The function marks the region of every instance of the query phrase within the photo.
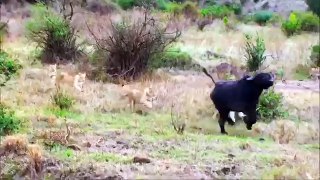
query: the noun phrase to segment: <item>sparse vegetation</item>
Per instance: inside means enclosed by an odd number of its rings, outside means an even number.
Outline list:
[[[295,79],[301,80],[305,80],[309,78],[309,73],[310,67],[307,65],[299,64],[295,67],[294,72],[295,72],[294,76],[295,74]]]
[[[254,72],[258,70],[263,64],[266,58],[265,54],[264,54],[266,49],[264,41],[261,36],[257,36],[255,40],[255,43],[252,42],[252,37],[249,35],[245,35],[246,40],[245,51],[245,57],[247,65],[247,69],[251,72]]]
[[[7,22],[0,22],[0,46],[2,44],[3,40],[3,39],[8,33],[8,27]]]
[[[61,110],[69,110],[74,105],[75,101],[73,97],[68,94],[64,91],[59,89],[57,89],[55,93],[51,96],[51,100],[54,106],[58,107]]]

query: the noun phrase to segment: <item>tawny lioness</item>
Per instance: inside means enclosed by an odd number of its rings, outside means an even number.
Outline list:
[[[153,106],[153,102],[156,98],[156,96],[153,91],[152,88],[153,87],[146,87],[142,90],[134,89],[126,85],[123,85],[122,87],[125,92],[122,96],[122,98],[127,97],[129,101],[132,112],[137,104],[141,104],[147,107],[148,108],[152,108]]]
[[[52,82],[54,82],[55,86],[59,88],[60,88],[62,84],[67,85],[73,86],[74,87],[81,92],[83,92],[83,86],[85,82],[86,77],[86,73],[79,73],[75,75],[72,75],[66,72],[62,72],[58,73],[57,70],[57,66],[56,64],[54,65],[50,65],[49,70],[50,68],[49,75],[50,77]]]

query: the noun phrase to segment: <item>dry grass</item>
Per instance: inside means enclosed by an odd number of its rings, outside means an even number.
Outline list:
[[[262,27],[251,25],[238,25],[238,31],[224,32],[223,29],[223,23],[220,21],[215,21],[212,25],[207,27],[205,31],[199,32],[193,28],[190,29],[184,32],[181,38],[183,41],[183,45],[181,45],[181,49],[189,53],[195,59],[200,59],[200,56],[208,50],[230,57],[238,61],[239,64],[244,64],[244,59],[243,57],[244,53],[242,47],[244,47],[244,33],[249,33],[254,35],[258,32],[265,40],[266,46],[266,54],[274,56],[268,56],[266,62],[269,66],[269,70],[277,69],[283,66],[285,71],[286,78],[293,78],[292,70],[299,64],[305,64],[309,62],[310,51],[310,47],[318,42],[317,38],[318,34],[303,34],[289,39],[283,34],[279,28],[273,27]],[[206,66],[209,62],[199,62]],[[221,61],[217,61],[210,64],[215,64]],[[223,59],[224,63],[227,59]],[[194,34],[198,34],[195,37]],[[232,61],[230,59],[226,61]]]
[[[16,153],[18,154],[25,153],[27,149],[28,141],[27,137],[24,135],[20,134],[16,134],[16,135],[5,136],[3,142],[2,140],[1,147],[6,151],[4,152],[11,153]]]
[[[263,178],[281,178],[288,177],[315,178],[319,177],[318,166],[319,158],[314,154],[303,154],[304,150],[299,150],[295,143],[301,144],[318,143],[319,130],[319,94],[308,91],[301,91],[282,90],[285,100],[285,106],[291,114],[299,119],[309,121],[296,123],[287,120],[275,121],[271,124],[256,123],[253,127],[253,131],[246,131],[244,125],[227,126],[230,136],[219,136],[219,129],[217,121],[217,112],[209,97],[210,91],[214,86],[209,78],[203,75],[193,75],[188,73],[174,76],[159,70],[154,74],[149,74],[134,82],[129,85],[135,87],[142,87],[151,85],[158,99],[151,110],[149,115],[143,116],[125,113],[130,111],[127,100],[121,99],[122,87],[116,84],[95,82],[86,80],[83,93],[79,93],[71,87],[65,89],[76,98],[76,104],[72,112],[66,112],[75,122],[80,124],[73,138],[79,141],[95,134],[108,132],[112,129],[118,129],[120,133],[106,138],[114,140],[124,132],[132,140],[132,135],[149,140],[143,145],[152,146],[164,157],[161,161],[152,163],[158,164],[162,171],[166,170],[163,160],[168,162],[174,159],[190,159],[191,155],[202,161],[217,161],[227,155],[232,153],[236,154],[237,161],[255,169],[266,166],[269,173]],[[229,61],[236,65],[243,63],[241,48],[243,44],[243,32],[260,32],[265,37],[268,53],[272,54],[280,60],[271,64],[270,69],[279,67],[283,65],[290,65],[285,67],[288,71],[297,65],[306,62],[309,56],[308,46],[316,42],[315,34],[305,34],[288,39],[276,28],[238,25],[238,31],[223,32],[223,22],[216,21],[202,32],[196,32],[195,27],[185,30],[182,38],[183,42],[182,50],[190,52],[194,59],[198,60],[201,54],[207,50],[211,50],[232,57]],[[18,77],[11,80],[2,92],[2,100],[14,107],[19,107],[19,113],[28,117],[33,116],[39,116],[32,125],[35,130],[30,133],[35,137],[38,131],[46,132],[64,126],[57,117],[49,117],[52,113],[48,108],[50,104],[50,96],[54,91],[48,75],[46,66],[29,67],[34,57],[29,53],[33,46],[25,46],[23,41],[15,41],[14,43],[8,42],[4,45],[5,49],[16,56],[25,66]],[[38,145],[28,145],[28,140],[20,135],[13,135],[5,138],[1,146],[8,151],[22,151],[27,152],[35,167],[41,169],[45,151]],[[178,120],[185,122],[187,126],[186,133],[182,136],[176,136],[172,130],[167,116],[171,109],[171,104],[175,105],[173,110]],[[93,24],[103,23],[105,25],[108,18],[120,19],[119,14],[97,17],[92,14],[83,14],[73,19],[77,26],[84,27],[84,21],[77,21],[85,16]],[[281,144],[253,141],[260,136],[272,137]],[[213,62],[201,61],[202,65],[219,63],[219,60]],[[230,159],[224,160],[222,164],[230,164]],[[74,158],[80,161],[83,157],[74,155]],[[84,29],[82,38],[87,38],[85,28]],[[250,178],[259,176],[259,170]],[[90,152],[82,151],[81,153],[89,156]],[[123,114],[114,113],[108,114],[108,112],[124,112]],[[129,148],[126,152],[137,153]],[[107,33],[107,24],[102,32]],[[41,126],[43,121],[50,126]],[[163,155],[164,151],[169,151],[168,155]],[[101,116],[91,118],[92,114]],[[241,155],[245,156],[245,160],[241,160]],[[173,141],[179,145],[169,144]],[[277,166],[276,170],[269,168]],[[176,147],[171,149],[167,145]],[[144,153],[144,149],[137,151]],[[181,171],[181,167],[174,172]],[[163,143],[163,147],[157,145]],[[146,147],[146,151],[151,149]],[[277,157],[277,153],[282,154]]]
[[[319,116],[320,111],[319,107],[320,101],[320,96],[318,92],[306,91],[281,90],[280,91],[284,96],[284,104],[286,108],[290,110],[290,114],[293,116],[297,117],[298,119],[310,122],[317,127],[319,127],[319,122],[320,114]]]
[[[39,145],[35,144],[29,144],[27,147],[27,154],[32,164],[30,165],[35,168],[36,172],[40,172],[44,158],[43,149]]]
[[[309,123],[304,122],[302,123],[296,123],[290,120],[286,120],[280,119],[282,120],[275,120],[268,124],[263,123],[259,122],[254,125],[252,131],[252,135],[255,136],[263,136],[272,138],[274,141],[280,144],[308,144],[317,143],[319,138],[319,131],[317,127],[313,126]]]

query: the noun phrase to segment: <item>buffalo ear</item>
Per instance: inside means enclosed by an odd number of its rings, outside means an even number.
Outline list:
[[[274,80],[275,82],[276,76],[276,75],[272,73],[270,73],[271,79],[269,80],[273,82]]]
[[[249,76],[245,79],[249,81],[250,81],[254,79],[254,76]]]

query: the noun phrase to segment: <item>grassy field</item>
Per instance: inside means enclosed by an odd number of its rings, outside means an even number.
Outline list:
[[[50,83],[50,78],[47,74],[48,65],[33,63],[39,53],[35,46],[23,37],[7,39],[1,47],[24,66],[17,77],[13,78],[1,90],[1,102],[13,108],[18,118],[22,120],[22,127],[16,135],[1,137],[0,160],[0,178],[17,178],[27,176],[32,178],[47,179],[65,178],[116,179],[211,179],[219,178],[230,179],[319,179],[319,91],[318,82],[309,80],[297,81],[297,77],[304,76],[295,72],[295,68],[309,60],[311,45],[318,43],[317,33],[305,33],[288,39],[278,27],[274,27],[239,24],[236,31],[225,31],[222,21],[217,20],[202,32],[198,31],[194,26],[186,27],[182,32],[182,36],[176,44],[184,52],[189,53],[193,60],[204,66],[216,65],[222,61],[240,65],[244,63],[243,55],[244,33],[260,33],[266,42],[267,54],[273,54],[267,58],[268,70],[276,70],[284,66],[288,83],[287,88],[280,86],[281,82],[276,83],[275,88],[277,92],[282,92],[284,96],[284,107],[289,114],[286,118],[276,119],[271,123],[257,122],[249,132],[241,121],[234,126],[225,125],[229,135],[221,135],[217,121],[216,110],[208,96],[213,85],[210,79],[201,73],[185,71],[174,74],[166,71],[159,71],[147,80],[132,82],[136,87],[152,86],[157,98],[152,109],[138,107],[142,113],[131,113],[126,100],[121,98],[121,86],[115,84],[97,82],[86,80],[84,92],[78,93],[72,87],[65,89],[75,100],[75,105],[69,110],[59,110],[52,105],[51,96],[56,90]],[[64,144],[51,138],[50,133],[59,132],[63,140],[67,130],[65,119],[72,131],[69,141]],[[207,50],[226,55],[227,59],[204,59]],[[177,123],[186,123],[186,128],[183,134],[178,134],[174,129],[172,123],[173,119]],[[287,138],[288,143],[277,143],[280,138]],[[301,88],[297,83],[311,88]],[[108,17],[99,17],[98,22]],[[82,26],[80,20],[76,24]],[[115,20],[118,15],[113,15]],[[31,78],[30,74],[36,74]],[[284,126],[278,125],[284,122]],[[294,136],[288,136],[292,132]]]

